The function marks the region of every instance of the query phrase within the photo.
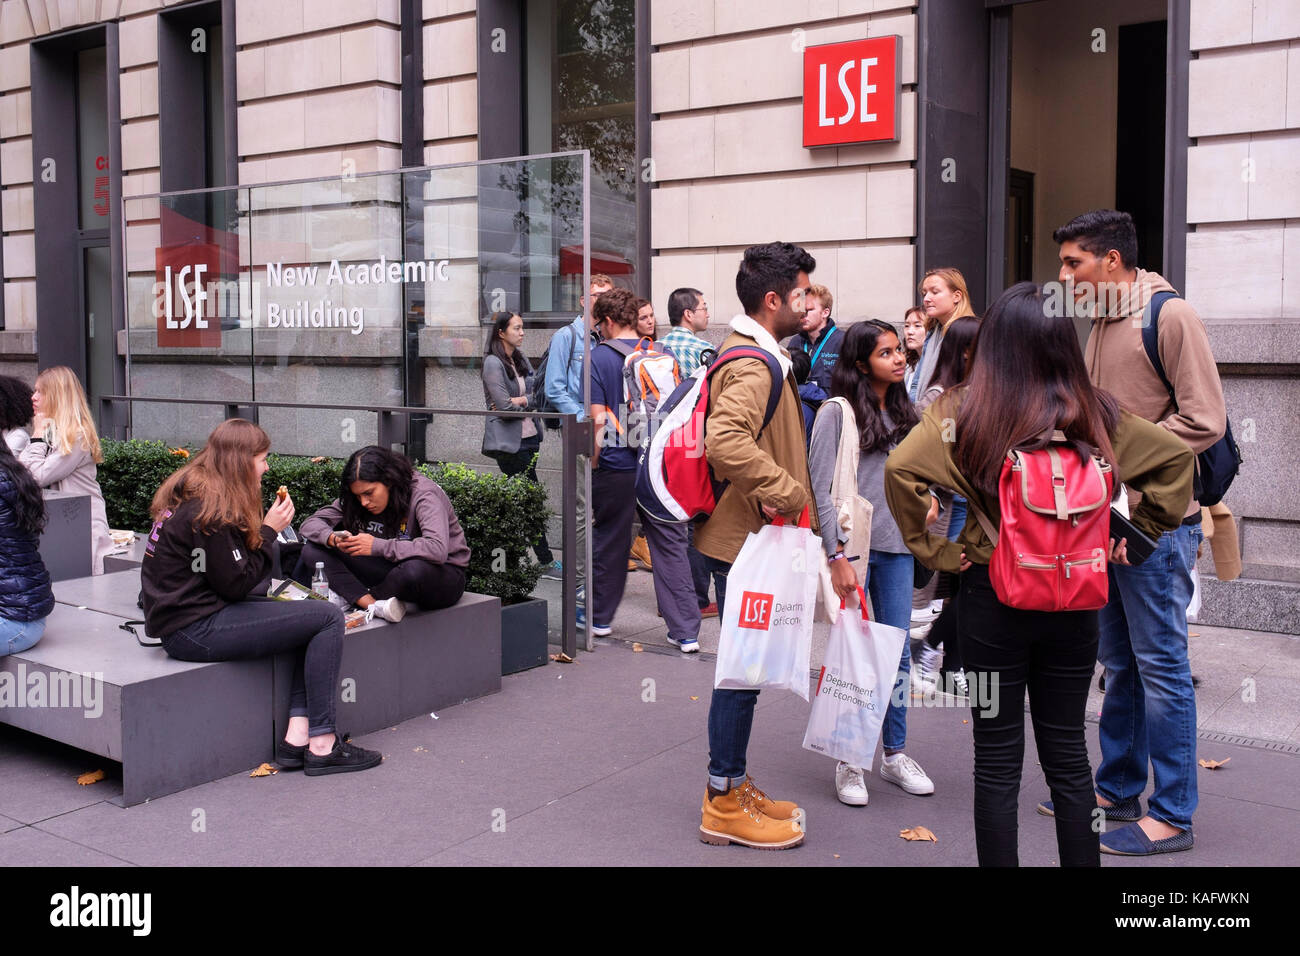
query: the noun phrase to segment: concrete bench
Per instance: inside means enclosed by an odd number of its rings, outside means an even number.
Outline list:
[[[102,674],[104,708],[100,717],[86,717],[80,709],[0,708],[0,720],[123,763],[123,803],[130,805],[252,767],[273,757],[274,744],[285,732],[294,658],[287,653],[256,661],[201,664],[174,661],[160,648],[142,647],[119,625],[143,616],[136,603],[140,585],[138,569],[60,582],[55,587],[56,606],[41,642],[26,653],[0,658],[0,672],[39,669],[50,679],[85,672]],[[432,612],[412,611],[398,624],[377,621],[346,632],[339,687],[337,729],[359,736],[450,705],[498,691],[501,685],[500,604],[498,598],[466,593],[454,607]]]
[[[198,664],[172,660],[159,649],[140,647],[133,636],[120,628],[123,616],[56,603],[40,642],[25,652],[0,657],[0,721],[122,763],[123,803],[128,806],[256,766],[274,756],[269,707],[273,684],[272,660]],[[19,698],[5,695],[6,681]]]

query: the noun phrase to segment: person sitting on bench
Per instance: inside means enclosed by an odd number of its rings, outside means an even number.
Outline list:
[[[357,747],[336,734],[335,720],[345,623],[341,610],[321,600],[277,601],[254,593],[271,568],[276,535],[291,524],[294,513],[293,499],[285,494],[263,515],[261,480],[266,471],[270,439],[258,425],[242,419],[230,419],[214,429],[201,452],[164,482],[155,494],[151,510],[154,521],[141,567],[142,597],[148,634],[159,639],[168,655],[179,660],[205,662],[255,659],[278,653],[293,653],[296,658],[290,698],[288,728],[284,741],[277,744],[276,760],[283,769],[304,769],[307,776],[360,771],[379,765],[383,754]]]
[[[322,563],[331,589],[345,601],[389,621],[400,621],[405,613],[405,601],[427,610],[454,606],[465,590],[470,549],[447,495],[438,484],[416,471],[406,457],[378,446],[367,446],[352,454],[344,467],[339,498],[304,521],[299,533],[305,542],[294,578],[308,584],[317,563]]]
[[[45,618],[53,611],[54,602],[49,575],[38,549],[40,533],[45,523],[44,500],[36,480],[16,459],[5,441],[0,440],[0,656],[27,650],[38,642],[44,632]],[[0,420],[8,418],[12,410],[0,395]]]

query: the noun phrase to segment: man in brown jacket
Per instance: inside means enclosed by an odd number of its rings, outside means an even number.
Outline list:
[[[724,616],[725,576],[748,535],[778,515],[795,518],[813,501],[806,455],[802,409],[788,356],[778,343],[798,330],[816,260],[800,247],[780,242],[747,248],[736,279],[737,295],[746,314],[735,317],[718,355],[737,345],[757,346],[775,357],[784,379],[776,383],[767,363],[757,358],[737,359],[720,369],[712,385],[705,429],[705,452],[716,479],[729,482],[711,517],[696,530],[695,545],[718,582],[717,601],[720,618]],[[758,690],[714,690],[708,720],[710,754],[708,787],[702,806],[701,840],[718,846],[733,843],[769,849],[786,849],[802,843],[804,812],[792,802],[770,800],[746,774],[746,753]],[[764,428],[763,419],[773,387],[782,389],[773,417]]]
[[[1201,539],[1199,502],[1192,498],[1183,525],[1160,536],[1157,550],[1139,566],[1110,565],[1110,601],[1100,613],[1098,658],[1106,670],[1106,692],[1098,731],[1102,758],[1096,774],[1096,791],[1109,823],[1129,823],[1117,829],[1111,825],[1101,838],[1102,852],[1143,856],[1192,848],[1192,816],[1197,804],[1195,697],[1188,658],[1186,609],[1193,593],[1192,573]],[[1085,213],[1055,231],[1053,237],[1060,245],[1060,280],[1078,301],[1093,300],[1090,334],[1084,354],[1092,383],[1110,392],[1127,410],[1167,429],[1200,454],[1226,432],[1225,406],[1217,368],[1202,320],[1182,298],[1168,298],[1160,310],[1157,325],[1159,357],[1174,391],[1173,401],[1143,348],[1142,327],[1151,320],[1151,296],[1174,290],[1160,275],[1137,268],[1137,235],[1129,213],[1101,210]],[[1148,781],[1148,760],[1155,780],[1145,816],[1139,799]]]

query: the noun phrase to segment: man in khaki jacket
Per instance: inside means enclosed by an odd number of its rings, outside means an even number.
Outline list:
[[[705,431],[705,453],[716,478],[729,482],[711,517],[696,530],[695,545],[721,583],[747,537],[777,515],[795,519],[813,499],[806,456],[802,408],[787,354],[777,342],[798,330],[815,261],[804,249],[785,242],[747,248],[736,279],[737,294],[746,315],[736,316],[718,354],[738,345],[757,346],[775,357],[784,379],[776,383],[767,363],[757,358],[738,359],[721,368],[712,384]],[[701,840],[718,845],[733,843],[769,849],[791,848],[802,842],[804,811],[791,802],[770,800],[746,774],[746,753],[758,690],[714,690],[708,720],[710,754],[708,787],[702,806]],[[782,389],[772,420],[764,428],[763,419],[773,387]],[[725,582],[716,589],[719,617],[724,616]]]
[[[1199,503],[1192,498],[1182,525],[1159,536],[1157,550],[1139,566],[1110,565],[1110,601],[1100,613],[1098,658],[1106,670],[1106,691],[1099,727],[1101,758],[1096,775],[1097,803],[1105,809],[1108,825],[1100,840],[1102,853],[1143,856],[1192,848],[1192,815],[1197,805],[1196,704],[1189,662],[1186,610],[1192,594],[1192,575],[1202,535]],[[1138,248],[1134,224],[1128,213],[1100,209],[1079,216],[1053,233],[1060,246],[1060,279],[1078,303],[1091,299],[1091,330],[1084,354],[1092,383],[1112,394],[1125,409],[1168,430],[1200,454],[1225,433],[1226,419],[1222,388],[1204,324],[1186,300],[1169,297],[1162,306],[1157,321],[1158,354],[1174,393],[1173,401],[1143,347],[1142,329],[1151,319],[1150,301],[1156,293],[1174,291],[1162,276],[1137,268]],[[1155,781],[1144,815],[1139,800],[1148,782],[1148,761]]]

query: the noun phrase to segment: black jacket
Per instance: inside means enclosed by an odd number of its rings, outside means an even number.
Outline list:
[[[807,333],[800,332],[786,340],[784,346],[788,351],[803,350],[813,361],[807,381],[816,383],[830,395],[832,370],[837,362],[845,332],[836,326],[833,320],[829,320],[817,342],[812,344]]]
[[[38,550],[40,539],[18,526],[14,506],[17,490],[7,470],[0,467],[0,617],[23,623],[44,619],[53,610],[54,602],[49,575]]]
[[[262,524],[260,547],[250,549],[242,531],[228,524],[209,534],[195,530],[193,524],[200,507],[199,499],[189,499],[153,527],[147,543],[141,571],[142,594],[148,635],[161,638],[248,597],[259,583],[267,578],[272,566],[272,546],[277,534],[268,526]]]

